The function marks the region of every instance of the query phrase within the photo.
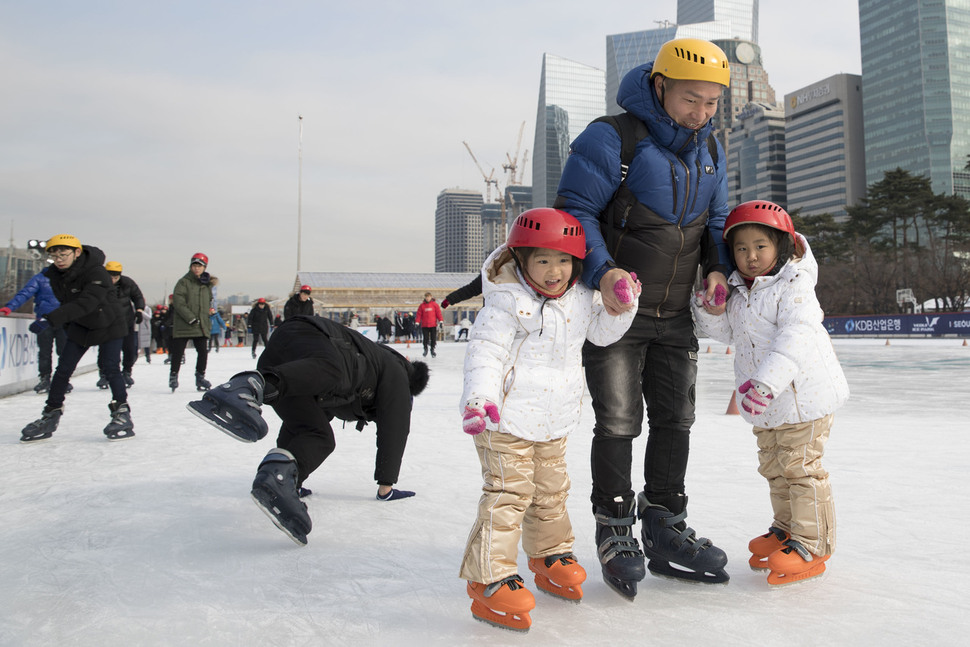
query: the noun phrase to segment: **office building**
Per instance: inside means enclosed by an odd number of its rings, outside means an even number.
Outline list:
[[[604,91],[605,83],[604,74],[602,70],[547,53],[543,55],[532,162],[532,204],[537,207],[552,206],[555,200],[557,187],[568,152],[570,142],[594,119],[605,114]]]
[[[865,135],[866,186],[883,179],[885,172],[899,168],[930,179],[934,193],[970,195],[970,174],[965,169],[970,151],[970,4],[965,0],[859,0],[862,73],[862,100]]]
[[[780,106],[761,103],[750,103],[738,116],[736,125],[732,128],[729,135],[731,145],[728,155],[728,174],[729,206],[752,200],[768,200],[787,208],[786,182],[785,113]]]
[[[482,228],[483,199],[481,192],[459,189],[445,189],[438,194],[435,216],[435,272],[476,272],[480,270],[484,260],[484,248]]]
[[[847,209],[866,196],[866,171],[862,109],[862,76],[850,74],[838,74],[784,96],[787,190],[787,206],[789,210],[801,209],[802,217],[830,213],[840,222],[847,217]]]

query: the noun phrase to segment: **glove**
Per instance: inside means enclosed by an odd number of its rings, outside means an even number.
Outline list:
[[[477,435],[486,429],[486,416],[492,423],[498,423],[500,419],[500,415],[497,407],[494,403],[480,398],[475,398],[468,401],[466,405],[463,417],[463,428],[464,432],[470,435]]]
[[[614,293],[618,300],[622,303],[627,304],[632,302],[641,293],[641,283],[638,281],[635,273],[629,274],[635,283],[632,287],[626,279],[621,279],[616,282],[613,287]]]
[[[443,299],[440,305],[441,309],[446,309],[450,304],[450,303],[447,298]]]
[[[32,333],[38,334],[50,327],[49,322],[45,319],[38,319],[31,323],[28,328]]]
[[[748,380],[739,387],[739,392],[745,395],[741,401],[741,408],[747,412],[755,416],[763,414],[769,405],[773,395],[768,387],[757,381]]]
[[[142,322],[143,318],[143,313],[140,311],[136,311],[135,314],[135,322],[139,324]]]
[[[391,501],[411,497],[415,495],[414,491],[399,490],[392,488],[388,495],[382,496],[378,493],[375,498],[380,501]]]
[[[712,303],[708,302],[706,298],[706,290],[708,286],[707,280],[705,279],[703,284],[705,289],[704,292],[697,293],[698,300],[698,304],[711,307],[717,307],[721,306],[726,302],[727,296],[727,291],[722,284],[718,284],[715,289],[714,302]]]
[[[6,307],[2,307],[4,308],[0,308],[0,316],[9,316],[12,312],[10,308]]]

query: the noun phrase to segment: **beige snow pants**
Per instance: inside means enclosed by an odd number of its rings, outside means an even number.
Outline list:
[[[772,428],[754,427],[753,431],[756,437],[759,450],[759,473],[767,479],[770,489],[770,498],[774,516],[773,525],[788,532],[810,552],[820,556],[833,554],[836,542],[836,521],[829,476],[820,463],[828,439],[834,416],[830,415],[804,423],[790,424]]]
[[[479,502],[477,519],[469,535],[459,575],[462,579],[489,584],[518,573],[517,559],[519,538],[528,557],[545,557],[572,551],[574,536],[565,504],[570,486],[565,460],[566,437],[550,441],[529,441],[504,433],[487,430],[473,438],[482,465],[483,493]]]

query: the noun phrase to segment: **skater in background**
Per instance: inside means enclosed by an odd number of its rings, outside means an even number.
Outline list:
[[[423,301],[416,310],[415,323],[421,329],[423,341],[423,355],[427,356],[430,349],[431,357],[436,357],[437,328],[439,323],[443,322],[443,318],[440,306],[437,303],[430,292],[425,292]]]
[[[422,393],[430,376],[426,363],[409,361],[388,346],[379,344],[329,319],[299,315],[285,321],[273,335],[259,359],[256,370],[240,373],[187,406],[196,415],[243,442],[254,442],[266,436],[267,426],[261,415],[261,404],[269,404],[282,422],[276,444],[259,465],[251,493],[260,508],[295,542],[305,545],[312,526],[305,504],[299,499],[311,493],[302,485],[335,449],[336,443],[331,421],[335,418],[356,424],[358,432],[369,422],[376,422],[377,449],[374,477],[378,485],[376,497],[380,502],[412,497],[415,492],[395,489],[409,433],[413,397]]]
[[[389,317],[382,317],[379,315],[375,315],[375,322],[379,343],[388,344],[393,331],[393,325]]]
[[[226,324],[219,311],[215,308],[209,308],[210,334],[209,349],[214,349],[218,354],[221,343],[221,337],[223,332],[226,328]]]
[[[47,274],[50,268],[48,266],[33,276],[16,295],[0,309],[0,316],[7,316],[19,308],[30,299],[34,299],[33,308],[36,321],[40,321],[45,315],[61,305],[51,289]],[[53,363],[52,357],[55,347],[59,356],[66,340],[65,330],[48,326],[34,332],[37,339],[38,383],[33,390],[38,393],[45,393],[49,392]],[[32,331],[39,326],[31,326]]]
[[[241,315],[237,315],[235,323],[235,330],[237,338],[237,347],[243,347],[245,344],[246,337],[248,330],[247,317]]]
[[[132,374],[134,364],[138,354],[138,336],[136,327],[142,320],[145,301],[142,293],[136,282],[129,277],[122,274],[123,270],[122,264],[115,261],[106,263],[105,268],[111,278],[117,292],[119,301],[124,305],[129,331],[123,340],[122,355],[122,372],[127,388],[133,386],[134,382]],[[101,388],[107,388],[107,383],[102,374],[103,385],[101,380],[97,385]]]
[[[161,304],[157,304],[154,309],[151,320],[151,327],[153,339],[155,343],[157,354],[167,353],[165,329],[165,320],[167,316],[167,307]]]
[[[142,349],[144,353],[146,363],[151,363],[151,348],[153,336],[152,323],[153,314],[151,308],[147,306],[142,309],[142,319],[136,326],[138,339],[137,343],[138,347]]]
[[[134,436],[125,383],[120,367],[123,338],[127,332],[127,318],[110,277],[103,266],[105,258],[101,250],[92,246],[83,247],[74,235],[60,234],[47,241],[45,249],[53,264],[47,271],[50,287],[60,305],[30,325],[36,332],[49,327],[65,330],[67,339],[59,356],[41,418],[23,427],[21,442],[28,443],[49,439],[57,428],[64,409],[64,401],[69,379],[89,347],[98,346],[98,367],[107,377],[113,398],[109,404],[110,420],[103,431],[109,440],[121,440]]]
[[[725,221],[724,234],[737,268],[729,278],[731,293],[725,314],[719,314],[699,293],[692,305],[700,332],[737,349],[734,360],[736,395],[742,417],[753,425],[758,447],[759,471],[768,481],[774,518],[767,533],[750,541],[752,568],[769,570],[768,583],[774,585],[786,584],[820,575],[836,545],[836,523],[829,476],[820,463],[836,410],[849,398],[848,385],[822,321],[824,316],[814,291],[819,270],[806,239],[795,231],[790,217],[780,206],[766,201],[750,201],[737,206]]]
[[[691,427],[694,421],[698,347],[690,306],[697,270],[706,278],[709,302],[718,284],[725,290],[729,257],[721,239],[722,225],[729,211],[725,154],[710,124],[725,86],[729,86],[730,70],[722,50],[711,42],[680,38],[663,44],[654,62],[634,68],[621,80],[616,101],[643,130],[625,175],[622,169],[623,140],[611,124],[595,120],[573,141],[559,184],[556,205],[575,216],[585,227],[588,250],[582,279],[589,288],[600,290],[606,310],[616,314],[632,307],[618,302],[613,293],[614,282],[636,273],[643,286],[638,315],[623,340],[603,348],[587,344],[583,361],[595,419],[591,451],[592,501],[597,528],[596,540],[605,579],[615,591],[628,598],[635,597],[638,583],[645,575],[644,555],[632,533],[637,517],[642,521],[641,536],[652,574],[709,583],[728,581],[726,553],[687,527],[686,477]],[[635,493],[632,472],[634,442],[642,432],[645,400],[648,434],[644,456],[642,489]]]
[[[468,334],[472,324],[471,320],[467,316],[463,316],[459,323],[459,330],[456,338],[456,342],[462,340],[464,338],[468,342]]]
[[[248,316],[248,324],[253,336],[252,347],[252,358],[256,360],[256,350],[258,341],[261,339],[265,348],[268,342],[268,337],[272,321],[272,313],[266,302],[265,298],[260,297],[252,308]]]
[[[178,280],[173,291],[172,307],[174,319],[170,352],[170,366],[169,387],[173,392],[179,387],[178,376],[187,343],[191,341],[196,352],[195,383],[197,390],[205,390],[211,387],[211,383],[205,379],[208,351],[208,340],[211,328],[209,312],[212,299],[207,270],[208,258],[204,253],[196,253],[191,257],[189,271]]]
[[[310,295],[313,289],[308,285],[302,285],[297,293],[291,296],[284,305],[283,318],[284,321],[294,316],[301,315],[307,315],[312,316],[314,313],[314,302]]]
[[[566,438],[579,425],[584,384],[581,361],[584,342],[606,345],[620,339],[635,317],[638,286],[624,283],[621,300],[634,306],[616,317],[605,311],[598,293],[577,282],[585,253],[585,239],[580,222],[565,212],[542,208],[525,211],[515,219],[506,242],[491,254],[482,268],[485,304],[477,318],[465,356],[462,407],[464,431],[473,435],[484,481],[476,522],[470,533],[459,574],[465,581],[475,618],[521,631],[529,629],[534,599],[518,573],[517,555],[520,538],[538,587],[565,599],[580,600],[586,575],[572,551],[574,536],[565,505],[570,485],[565,465]]]

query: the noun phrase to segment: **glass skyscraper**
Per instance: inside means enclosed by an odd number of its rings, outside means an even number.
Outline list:
[[[970,4],[965,0],[859,0],[862,73],[862,99],[865,134],[866,182],[870,185],[883,179],[884,173],[898,167],[931,180],[934,192],[970,196],[970,173],[964,170],[970,154]]]
[[[635,67],[654,60],[662,44],[675,38],[696,38],[708,40],[726,40],[733,39],[747,41],[756,45],[758,41],[758,26],[759,0],[678,0],[677,23],[667,23],[656,29],[607,36],[606,102],[608,115],[622,112],[615,100],[619,84],[625,74]]]
[[[532,164],[532,206],[537,207],[553,206],[559,181],[568,152],[570,142],[594,119],[605,114],[604,93],[604,72],[599,69],[550,54],[543,54]]]
[[[446,189],[438,193],[435,217],[435,272],[479,272],[485,257],[482,226],[483,198],[480,192],[458,189]]]

